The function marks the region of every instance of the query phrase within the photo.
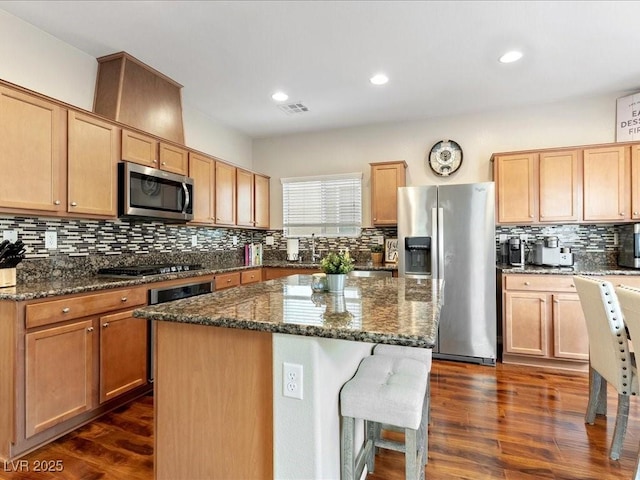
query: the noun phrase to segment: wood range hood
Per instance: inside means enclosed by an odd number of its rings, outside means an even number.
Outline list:
[[[182,86],[173,80],[124,52],[120,52],[98,58],[98,70],[94,101],[94,112],[105,117],[179,144],[184,145],[184,134],[182,113],[181,92]]]

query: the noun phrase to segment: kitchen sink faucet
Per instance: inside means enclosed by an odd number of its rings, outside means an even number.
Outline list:
[[[316,254],[315,247],[315,235],[313,232],[311,237],[312,243],[312,247],[311,245],[312,250],[311,255],[311,259],[312,263],[315,263],[317,259],[318,261],[320,258],[320,253]]]

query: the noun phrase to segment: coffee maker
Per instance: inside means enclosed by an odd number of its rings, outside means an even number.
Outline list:
[[[525,266],[524,253],[524,244],[519,237],[510,237],[508,244],[508,261],[510,265],[515,266]]]

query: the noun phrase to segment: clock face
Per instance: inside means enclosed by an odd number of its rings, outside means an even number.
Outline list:
[[[431,150],[428,161],[429,165],[433,172],[440,176],[449,176],[460,168],[463,156],[461,147],[454,141],[450,140],[442,140],[434,145]]]

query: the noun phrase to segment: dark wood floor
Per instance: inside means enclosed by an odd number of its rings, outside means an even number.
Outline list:
[[[611,461],[607,456],[614,425],[616,402],[615,392],[609,388],[609,416],[598,418],[595,426],[584,425],[584,415],[587,399],[587,375],[583,374],[499,364],[496,368],[435,360],[432,371],[432,421],[430,429],[428,480],[461,479],[477,480],[488,479],[523,480],[546,479],[631,479],[640,438],[640,399],[632,399],[628,430],[620,461]],[[25,457],[30,471],[12,471],[20,466],[19,461],[0,468],[0,478],[10,480],[20,479],[149,480],[153,479],[153,397],[145,397],[98,420]],[[368,476],[368,480],[399,480],[404,478],[403,455],[396,452],[384,451],[377,457],[375,473]],[[62,460],[64,471],[49,474],[32,472],[36,461]]]

